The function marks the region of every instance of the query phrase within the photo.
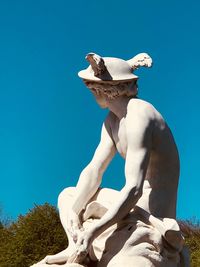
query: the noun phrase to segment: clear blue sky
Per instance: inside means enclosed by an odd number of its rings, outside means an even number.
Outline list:
[[[199,155],[200,145],[199,141],[200,123],[199,117],[200,111],[199,65],[200,59],[200,23],[199,19],[200,1],[154,1],[144,0],[138,1],[128,0],[120,1],[114,0],[88,1],[44,0],[17,0],[5,0],[0,2],[0,169],[1,184],[0,189],[0,202],[5,214],[15,219],[20,214],[24,214],[35,204],[42,204],[46,202],[56,204],[58,194],[64,187],[75,185],[81,171],[91,158],[99,139],[99,132],[107,111],[100,109],[89,92],[78,77],[77,72],[86,67],[88,63],[83,59],[87,53],[92,51],[104,56],[113,56],[128,59],[140,52],[148,52],[154,60],[154,66],[151,70],[141,69],[136,73],[140,76],[139,85],[139,96],[153,104],[163,115],[172,129],[179,149],[181,161],[181,172],[179,188],[177,214],[179,218],[190,218],[194,216],[200,219],[199,196],[200,179],[199,174]],[[116,156],[104,177],[103,185],[120,189],[124,182],[123,160]]]

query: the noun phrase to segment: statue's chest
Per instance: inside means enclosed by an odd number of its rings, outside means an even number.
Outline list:
[[[127,145],[126,128],[126,122],[124,118],[120,119],[122,120],[117,120],[113,123],[112,128],[112,136],[118,152],[119,152],[122,157],[125,157],[126,155],[127,149]]]

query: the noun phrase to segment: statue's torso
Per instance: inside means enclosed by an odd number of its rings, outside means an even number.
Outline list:
[[[177,189],[179,174],[179,159],[177,149],[172,135],[170,130],[162,117],[156,109],[154,109],[155,114],[154,115],[155,119],[152,136],[152,143],[149,162],[147,170],[143,187],[143,193],[137,204],[139,206],[143,208],[147,211],[156,216],[161,217],[175,217],[176,211],[176,199]],[[112,114],[109,121],[110,126],[111,130],[111,136],[115,144],[117,150],[122,157],[126,158],[127,147],[128,147],[127,141],[126,120],[126,116],[120,120]]]

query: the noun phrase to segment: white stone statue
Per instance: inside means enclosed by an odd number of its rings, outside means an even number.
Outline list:
[[[154,266],[169,267],[188,266],[182,253],[183,243],[183,238],[176,220],[176,203],[179,174],[179,158],[176,145],[170,129],[160,113],[149,103],[138,98],[137,76],[131,72],[142,66],[151,67],[153,61],[146,53],[142,53],[127,61],[118,58],[102,57],[90,52],[85,58],[91,63],[86,70],[80,71],[79,75],[92,93],[100,107],[109,109],[108,115],[103,124],[100,142],[91,161],[81,173],[77,186],[73,188],[67,188],[60,193],[58,200],[58,205],[61,222],[68,237],[69,244],[67,249],[55,255],[48,256],[34,266],[75,266],[120,267],[146,267]],[[102,177],[104,172],[112,159],[117,152],[125,159],[125,184],[121,191],[100,188]]]

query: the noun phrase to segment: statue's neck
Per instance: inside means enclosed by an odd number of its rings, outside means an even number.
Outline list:
[[[126,116],[127,112],[127,107],[129,102],[133,97],[132,97],[123,96],[119,97],[115,99],[109,101],[108,104],[108,109],[117,116],[120,120],[124,117]]]

